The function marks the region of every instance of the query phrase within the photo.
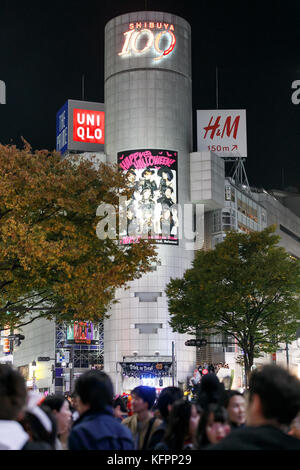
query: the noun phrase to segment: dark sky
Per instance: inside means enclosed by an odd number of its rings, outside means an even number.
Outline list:
[[[250,185],[263,187],[267,189],[291,186],[300,187],[300,105],[294,105],[291,100],[292,91],[291,85],[294,80],[300,80],[300,2],[287,0],[235,1],[231,0],[133,1],[96,0],[26,1],[0,0],[0,79],[6,81],[7,93],[7,105],[0,105],[0,143],[21,145],[21,135],[35,148],[55,149],[55,114],[67,99],[81,99],[81,76],[85,75],[85,100],[104,102],[104,26],[114,16],[132,11],[145,10],[170,12],[183,17],[191,24],[192,32],[194,145],[196,151],[196,109],[212,109],[216,108],[215,72],[217,66],[219,73],[219,109],[247,109],[248,156],[246,168]]]

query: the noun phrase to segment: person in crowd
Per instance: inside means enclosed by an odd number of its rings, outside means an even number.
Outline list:
[[[300,381],[287,370],[276,365],[265,365],[261,370],[257,369],[253,371],[250,377],[246,415],[246,427],[234,430],[225,438],[219,443],[206,448],[210,450],[300,450],[300,440],[288,434],[289,428],[291,424],[297,415],[300,409]]]
[[[21,374],[9,365],[5,364],[0,364],[0,450],[49,450],[52,448],[45,443],[35,442],[31,442],[29,434],[25,430],[21,423],[24,418],[25,411],[27,400],[27,391],[25,381]]]
[[[172,406],[164,436],[161,442],[156,445],[154,449],[156,451],[169,451],[178,452],[182,450],[190,450],[194,449],[195,439],[201,411],[197,403],[182,399],[181,399],[174,402]]]
[[[31,443],[35,443],[36,445],[41,446],[43,450],[57,450],[56,443],[57,426],[55,418],[50,408],[47,407],[42,404],[40,405],[36,404],[31,406],[27,408],[21,421],[21,423],[27,433],[29,434]]]
[[[113,404],[114,411],[114,415],[121,423],[127,416],[128,418],[128,411],[125,403],[121,396],[119,396],[115,398]]]
[[[46,397],[41,406],[46,406],[50,408],[56,420],[57,426],[57,433],[56,444],[55,446],[57,450],[67,450],[68,446],[68,438],[70,431],[72,423],[72,415],[68,400],[64,396],[56,394],[57,395],[50,395]]]
[[[222,405],[224,406],[227,411],[231,427],[232,428],[236,428],[245,426],[246,416],[246,401],[242,393],[236,390],[225,390],[222,401]]]
[[[75,391],[77,395],[77,409],[80,416],[74,423],[69,436],[68,444],[69,450],[133,450],[134,444],[130,430],[115,419],[113,411],[113,386],[110,378],[105,372],[97,370],[89,370],[77,379],[75,385]]]
[[[300,410],[299,412],[292,422],[290,426],[290,428],[288,434],[297,438],[300,439]]]
[[[69,400],[71,412],[72,414],[72,419],[74,423],[79,417],[79,413],[77,409],[77,395],[75,391],[70,395],[70,402]]]
[[[169,415],[171,411],[174,402],[178,400],[183,398],[183,394],[182,390],[178,387],[170,386],[163,389],[158,397],[156,406],[162,421],[161,423],[153,434],[149,445],[149,449],[154,449],[157,444],[162,441],[165,432],[167,427]]]
[[[122,424],[126,425],[131,431],[134,437],[135,447],[136,450],[144,450],[149,449],[149,444],[154,433],[161,424],[161,420],[153,416],[152,408],[156,399],[156,392],[155,388],[144,386],[138,386],[132,390],[131,394],[132,398],[132,407],[133,415],[123,420]]]
[[[209,404],[214,403],[218,403],[225,391],[224,386],[219,380],[216,374],[212,373],[208,373],[202,377],[199,387],[196,392],[197,399],[199,406],[204,410]]]
[[[227,412],[226,412],[225,408],[216,403],[211,403],[206,407],[201,415],[197,431],[196,444],[196,448],[201,450],[204,447],[210,444],[215,444],[222,440],[229,434],[231,430]]]

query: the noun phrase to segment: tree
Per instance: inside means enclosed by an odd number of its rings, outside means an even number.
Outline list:
[[[253,364],[253,360],[263,352],[273,352],[277,350],[279,343],[294,341],[300,317],[299,297],[300,285],[300,261],[292,257],[278,244],[280,237],[274,234],[276,227],[272,225],[261,232],[242,233],[229,232],[223,242],[217,245],[215,249],[209,251],[199,250],[196,254],[191,268],[186,271],[182,279],[171,279],[166,289],[172,329],[179,332],[195,334],[198,330],[224,334],[235,340],[243,352],[246,376],[247,377]]]
[[[127,282],[140,277],[144,273],[150,270],[151,264],[156,259],[154,247],[144,241],[123,247],[117,240],[109,238],[99,239],[96,234],[96,228],[100,218],[96,216],[97,207],[102,203],[114,205],[118,214],[119,195],[130,197],[132,191],[128,189],[126,177],[117,170],[117,166],[101,164],[98,169],[90,162],[82,159],[78,156],[62,160],[60,153],[43,150],[33,152],[29,144],[25,142],[23,149],[18,149],[14,146],[0,146],[0,324],[2,328],[16,328],[42,317],[59,321],[83,320],[98,321],[103,318],[114,299],[115,289],[125,286]]]

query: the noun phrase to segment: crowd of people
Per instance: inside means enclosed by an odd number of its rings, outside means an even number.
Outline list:
[[[150,450],[154,452],[178,452],[185,450],[300,450],[300,381],[287,370],[276,365],[267,365],[252,372],[249,382],[249,387],[244,394],[237,390],[226,389],[215,373],[211,371],[202,376],[197,392],[192,400],[187,399],[180,388],[174,386],[166,387],[157,395],[155,388],[139,385],[131,391],[130,409],[128,397],[115,396],[111,380],[105,372],[97,370],[89,370],[76,380],[74,393],[70,396],[51,395],[45,396],[27,390],[24,378],[10,365],[0,364],[0,450]]]

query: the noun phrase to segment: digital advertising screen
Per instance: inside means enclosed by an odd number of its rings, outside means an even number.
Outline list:
[[[99,344],[98,329],[94,326],[92,322],[85,322],[75,321],[68,325],[67,330],[67,343],[72,344]]]
[[[134,190],[132,198],[126,202],[126,214],[127,226],[120,235],[120,244],[126,244],[133,243],[138,241],[142,238],[158,244],[178,245],[178,225],[177,166],[178,152],[172,150],[150,149],[144,149],[140,150],[131,150],[118,153],[118,164],[121,171],[125,172],[129,179],[129,184]]]

